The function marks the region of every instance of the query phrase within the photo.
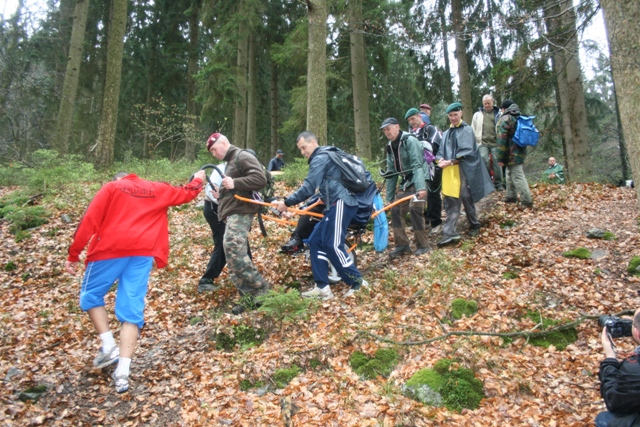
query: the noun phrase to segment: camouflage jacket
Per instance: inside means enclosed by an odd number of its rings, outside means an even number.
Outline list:
[[[507,166],[520,164],[524,163],[526,156],[526,148],[519,146],[513,142],[512,138],[515,132],[517,123],[517,118],[520,114],[519,108],[516,103],[508,107],[504,113],[499,119],[496,126],[496,142],[498,154],[498,162]]]

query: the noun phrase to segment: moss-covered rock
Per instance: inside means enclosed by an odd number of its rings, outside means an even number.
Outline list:
[[[451,314],[454,319],[460,319],[464,316],[470,316],[477,312],[477,303],[474,301],[469,301],[462,299],[454,299],[451,304]]]
[[[372,358],[363,353],[356,351],[350,356],[350,365],[356,374],[365,379],[374,379],[379,376],[388,377],[399,361],[399,356],[396,350],[391,348],[384,348],[382,349],[378,349]]]
[[[583,259],[587,259],[591,257],[591,252],[587,249],[583,247],[580,247],[573,250],[564,252],[563,256],[567,257]]]
[[[629,264],[627,268],[627,272],[631,274],[633,274],[637,276],[640,276],[640,271],[639,273],[638,269],[640,266],[640,256],[635,256],[630,259]]]
[[[576,341],[578,337],[577,330],[573,327],[557,331],[538,337],[532,337],[529,339],[529,343],[536,346],[548,348],[551,344],[558,350],[563,350],[570,344]],[[558,326],[560,321],[552,319],[541,317],[539,313],[535,312],[530,312],[525,315],[535,322],[542,322],[541,330],[546,330]]]
[[[301,373],[301,368],[295,365],[290,366],[292,367],[276,370],[273,375],[272,378],[277,388],[281,389],[286,387],[291,380]]]
[[[462,367],[454,368],[457,364],[453,359],[440,359],[432,369],[423,369],[415,373],[405,384],[402,389],[403,395],[431,406],[440,406],[444,405],[451,410],[459,411],[465,408],[476,409],[484,397],[483,386],[482,382],[476,378],[472,370]]]

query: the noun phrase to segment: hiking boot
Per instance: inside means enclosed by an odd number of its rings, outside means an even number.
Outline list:
[[[409,246],[398,246],[388,255],[392,258],[398,257],[402,255],[411,253],[411,250]]]
[[[533,207],[533,203],[531,202],[521,202],[521,205],[524,207],[531,208]]]
[[[301,293],[302,298],[319,298],[325,301],[333,298],[334,296],[329,286],[325,286],[324,288],[319,288],[316,284],[313,289]]]
[[[468,234],[470,235],[468,236],[474,237],[478,235],[479,235],[480,231],[480,227],[476,227],[478,228],[470,228]]]
[[[241,304],[238,304],[234,306],[231,311],[233,315],[239,315],[245,312],[246,310],[245,306]]]
[[[434,228],[433,227],[429,233],[431,235],[436,235],[442,233],[443,227],[443,225],[442,224],[438,225]]]
[[[350,288],[343,296],[343,298],[348,298],[354,296],[356,292],[361,288],[359,287],[368,287],[370,286],[368,282],[367,281],[363,279],[361,284],[358,286]]]
[[[419,256],[425,254],[429,252],[430,248],[426,247],[422,247],[424,248],[417,248],[415,252],[414,251],[414,255]]]
[[[112,375],[112,379],[114,380],[115,386],[117,393],[123,393],[129,390],[129,376],[127,375],[122,375],[116,376],[116,372],[114,371]]]
[[[503,203],[517,203],[517,198],[506,198],[502,200],[505,202]]]
[[[285,244],[281,246],[281,251],[284,253],[292,253],[297,251],[302,247],[303,243],[301,238],[296,234],[294,234],[289,241]]]
[[[235,315],[239,315],[243,313],[248,310],[254,310],[260,307],[263,304],[253,301],[247,301],[249,302],[244,301],[246,302],[241,302],[233,306],[231,312]]]
[[[119,361],[119,346],[114,346],[110,351],[105,353],[101,350],[95,358],[93,362],[93,366],[97,368],[102,368],[115,363]]]
[[[203,278],[199,281],[197,289],[198,293],[205,293],[214,291],[218,289],[218,287],[214,285],[213,279],[209,279]]]
[[[436,243],[440,247],[450,244],[454,243],[458,243],[461,239],[462,238],[458,235],[450,235],[445,237]]]

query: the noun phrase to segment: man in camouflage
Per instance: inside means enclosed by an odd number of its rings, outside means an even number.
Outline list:
[[[506,196],[504,200],[507,203],[517,203],[519,194],[521,204],[526,207],[532,207],[533,204],[527,180],[523,170],[523,164],[526,158],[526,147],[521,147],[513,142],[513,137],[516,130],[517,120],[520,114],[519,106],[511,100],[505,100],[501,106],[502,114],[496,126],[496,138],[498,157],[498,162],[501,168],[506,166],[506,181],[507,187]]]
[[[214,190],[214,195],[219,201],[219,208],[218,213],[220,221],[226,222],[223,247],[230,277],[240,294],[245,300],[233,307],[232,312],[239,315],[247,308],[252,308],[254,297],[267,292],[270,286],[257,270],[247,253],[248,243],[248,234],[255,214],[259,210],[259,205],[241,201],[234,197],[235,193],[244,197],[251,197],[253,191],[258,191],[267,184],[267,179],[260,163],[254,155],[231,144],[225,136],[215,132],[209,139],[208,144],[209,150],[214,157],[227,162],[224,177],[219,188]]]

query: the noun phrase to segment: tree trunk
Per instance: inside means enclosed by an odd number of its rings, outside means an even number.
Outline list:
[[[316,136],[320,145],[326,145],[327,141],[327,97],[326,74],[326,47],[327,25],[327,5],[326,0],[307,0],[309,25],[307,76],[307,130],[313,132]]]
[[[118,111],[124,41],[127,19],[127,0],[113,0],[113,7],[112,22],[110,27],[107,60],[106,80],[105,85],[101,119],[99,125],[97,139],[97,150],[96,167],[103,169],[108,168],[113,164]]]
[[[589,180],[592,169],[591,152],[587,132],[588,127],[584,94],[579,58],[579,50],[576,29],[576,15],[569,0],[565,0],[558,5],[545,8],[550,32],[549,37],[556,46],[550,46],[551,50],[556,50],[553,57],[554,71],[557,77],[561,103],[559,110],[563,120],[563,125],[566,156],[567,176],[570,180],[580,181]]]
[[[620,115],[620,108],[619,108],[617,92],[615,86],[616,86],[614,81],[614,91],[613,89],[615,108],[616,118],[618,138],[620,148],[620,152],[622,175],[622,180],[625,181],[630,179],[629,166],[629,161],[627,148]]]
[[[458,63],[459,89],[459,94],[460,100],[463,105],[463,120],[468,123],[472,121],[473,107],[471,97],[471,88],[467,54],[466,50],[464,33],[465,29],[462,12],[462,0],[452,0],[451,4],[452,10],[452,24],[455,34],[455,42],[456,48],[455,55]]]
[[[69,47],[71,40],[71,35],[74,17],[73,16],[74,8],[77,7],[77,3],[72,0],[60,0],[59,11],[58,34],[60,52],[57,54],[55,63],[56,69],[55,85],[56,93],[61,93],[62,91],[66,74],[66,68],[68,64],[69,51]]]
[[[269,158],[274,155],[279,146],[278,124],[279,120],[278,74],[278,68],[276,62],[271,59],[270,62],[271,75],[270,82],[270,104],[271,108],[270,121],[270,133],[271,139],[270,150],[266,157]]]
[[[369,112],[369,93],[367,83],[367,63],[366,59],[363,27],[362,6],[362,0],[349,0],[350,24],[350,38],[351,70],[354,110],[354,120],[356,151],[357,155],[364,158],[371,159],[371,142]]]
[[[196,93],[196,88],[195,77],[198,71],[198,58],[199,26],[200,0],[193,0],[191,7],[191,14],[189,18],[189,54],[187,78],[187,100],[186,104],[187,118],[191,126],[195,126],[197,122],[197,115],[195,99]],[[194,161],[196,157],[195,141],[192,138],[189,133],[185,133],[185,158],[189,161]]]
[[[80,73],[85,33],[90,0],[78,0],[75,7],[72,32],[70,41],[69,54],[59,108],[53,145],[60,155],[67,155],[69,139],[73,125],[73,119],[74,109]]]
[[[636,183],[635,187],[638,203],[640,200],[640,173],[640,117],[636,111],[640,102],[640,52],[640,11],[637,0],[599,0],[604,12],[605,21],[610,49],[611,67],[616,90],[621,122],[628,151],[630,164],[634,179]]]
[[[246,114],[247,98],[247,73],[248,43],[249,35],[247,29],[240,26],[239,31],[237,57],[236,81],[238,94],[235,104],[234,127],[232,143],[237,146],[242,148],[246,148],[246,134],[247,118]]]
[[[250,148],[257,152],[257,148],[264,148],[262,147],[257,147],[256,138],[257,140],[256,131],[257,99],[257,71],[256,48],[256,40],[255,33],[252,32],[249,38],[248,61],[248,76],[247,99],[247,132],[246,130],[247,139],[246,148]]]
[[[438,11],[440,22],[440,26],[442,39],[444,63],[446,75],[450,80],[452,77],[451,70],[449,58],[448,43],[448,39],[446,21],[445,12],[447,4],[445,0],[440,0],[439,3]],[[452,85],[446,84],[444,88],[445,92],[445,103],[449,104],[453,102],[453,96]]]

